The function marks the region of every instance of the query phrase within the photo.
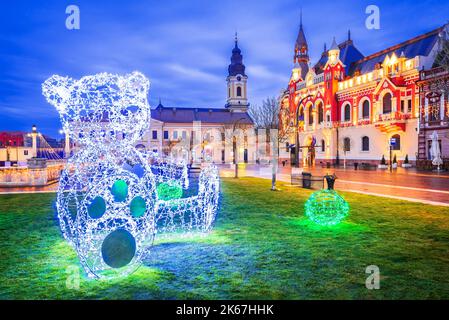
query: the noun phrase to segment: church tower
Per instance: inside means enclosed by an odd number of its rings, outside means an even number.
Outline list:
[[[296,41],[295,45],[294,62],[294,72],[295,70],[299,71],[302,80],[305,80],[305,76],[306,76],[309,70],[309,61],[310,61],[308,53],[308,46],[303,27],[302,18],[302,12],[301,10],[300,23],[300,27]]]
[[[247,81],[248,77],[245,73],[245,66],[243,63],[243,57],[240,48],[238,47],[238,43],[237,32],[235,38],[235,46],[233,50],[232,49],[231,63],[228,68],[227,87],[227,101],[226,108],[238,112],[246,112],[249,106],[247,95]]]

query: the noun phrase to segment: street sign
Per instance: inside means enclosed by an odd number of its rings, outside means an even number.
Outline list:
[[[396,144],[396,138],[391,138],[390,140],[390,144],[391,146],[395,146]]]

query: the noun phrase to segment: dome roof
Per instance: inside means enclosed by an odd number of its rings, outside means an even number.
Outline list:
[[[242,56],[240,48],[238,46],[238,42],[237,35],[236,33],[235,42],[235,46],[233,50],[232,49],[231,63],[228,68],[229,77],[230,76],[235,76],[239,74],[245,76],[246,76],[245,71],[245,66],[243,63],[243,56]]]

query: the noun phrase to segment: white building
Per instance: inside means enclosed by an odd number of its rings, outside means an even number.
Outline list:
[[[217,163],[234,163],[234,149],[237,163],[253,163],[257,160],[256,143],[256,137],[254,133],[254,123],[248,113],[247,82],[248,77],[245,73],[245,68],[241,51],[238,46],[237,36],[235,46],[232,52],[231,63],[228,68],[227,87],[227,102],[224,108],[188,108],[164,107],[161,102],[151,113],[151,119],[150,128],[142,140],[137,143],[136,147],[155,152],[163,156],[169,156],[184,160],[190,163],[212,162]]]

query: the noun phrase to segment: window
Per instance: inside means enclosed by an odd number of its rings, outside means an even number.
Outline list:
[[[304,109],[301,107],[298,114],[298,121],[304,121]]]
[[[153,130],[152,133],[152,138],[153,140],[157,140],[158,136],[157,134],[157,130]]]
[[[237,88],[237,97],[241,97],[242,95],[242,89],[239,85]]]
[[[169,139],[169,132],[165,130],[164,133],[164,139],[167,140]]]
[[[350,138],[346,137],[348,138],[344,138],[344,143],[343,148],[344,146],[344,152],[350,152],[351,148]]]
[[[365,119],[369,119],[370,117],[370,102],[367,100],[365,100],[362,107],[362,118]]]
[[[405,111],[404,112],[405,109],[405,101],[403,100],[401,100],[401,105],[400,110],[403,114]]]
[[[344,108],[344,121],[351,121],[351,106],[350,104],[346,104]]]
[[[383,100],[383,114],[388,114],[392,112],[392,95],[389,93],[388,93],[384,95]]]
[[[174,140],[178,139],[178,131],[173,131],[173,138]]]
[[[28,150],[24,150],[24,155],[27,156],[28,154]]]
[[[321,152],[325,152],[325,146],[326,148],[325,144],[325,140],[323,138],[321,141]]]
[[[225,140],[225,134],[223,131],[221,134],[221,141],[224,142]]]
[[[369,137],[365,136],[363,137],[362,138],[362,151],[369,151],[370,146],[369,145]]]
[[[182,139],[185,140],[187,139],[187,133],[184,129],[184,131],[182,131]]]
[[[392,150],[396,150],[396,151],[401,149],[401,139],[400,135],[397,134],[392,136],[392,139],[395,139],[395,145],[392,146]]]
[[[322,103],[319,103],[318,106],[318,122],[319,124],[323,123],[324,119],[324,111]]]
[[[311,105],[308,110],[309,124],[309,125],[313,125],[314,121],[313,114],[313,109]]]
[[[407,113],[412,113],[412,101],[410,98],[407,102]]]

